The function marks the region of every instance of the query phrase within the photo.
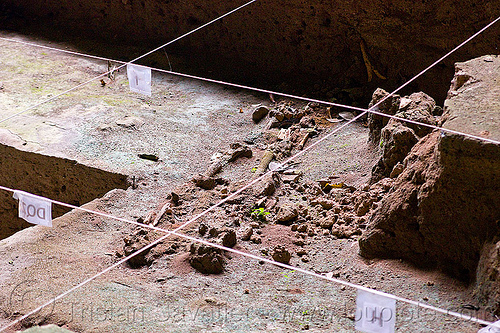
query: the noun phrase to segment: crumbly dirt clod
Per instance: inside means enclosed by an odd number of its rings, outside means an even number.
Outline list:
[[[280,245],[274,247],[271,254],[272,257],[275,261],[286,264],[289,264],[291,257],[291,255],[289,251],[284,247]]]
[[[207,246],[203,244],[197,244],[193,243],[190,247],[190,253],[189,262],[191,266],[200,272],[206,274],[219,274],[223,272],[224,261],[221,250]]]
[[[445,132],[433,131],[418,142],[404,159],[395,179],[382,186],[390,189],[369,219],[369,227],[360,240],[360,253],[367,258],[380,257],[403,258],[427,267],[436,267],[456,277],[469,282],[477,279],[478,295],[497,311],[499,306],[488,297],[488,293],[496,294],[499,288],[487,281],[497,281],[495,274],[496,258],[488,248],[494,247],[500,232],[498,223],[500,219],[498,187],[500,183],[500,145]],[[451,86],[443,117],[444,127],[496,140],[500,139],[499,127],[493,128],[492,124],[500,124],[499,113],[495,110],[500,94],[495,87],[499,78],[500,61],[499,57],[487,56],[464,63],[457,64],[457,74]],[[431,119],[430,113],[434,106],[431,100],[423,95],[419,95],[418,111],[425,111],[425,117]],[[494,98],[474,99],[474,95],[492,94]],[[480,275],[476,274],[479,262]],[[469,79],[460,82],[465,75]]]
[[[150,99],[128,94],[134,105],[122,96],[127,87],[118,72],[116,81],[97,87],[108,98],[109,106],[91,106],[102,97],[75,103],[86,96],[68,96],[68,105],[57,104],[53,112],[50,106],[22,119],[38,124],[49,111],[54,124],[43,125],[55,133],[66,133],[64,138],[81,138],[79,149],[87,159],[98,159],[101,152],[111,152],[97,162],[115,171],[132,170],[135,184],[126,190],[116,190],[85,207],[170,230],[175,229],[250,182],[266,151],[272,151],[274,164],[310,145],[341,124],[348,115],[312,103],[308,105],[275,99],[277,103],[241,94],[237,102],[229,91],[159,75],[154,87],[163,93]],[[370,218],[392,192],[399,176],[403,175],[408,165],[398,162],[389,177],[369,185],[370,170],[378,157],[375,146],[367,145],[368,131],[362,122],[352,124],[296,160],[273,172],[274,192],[253,191],[257,185],[238,194],[183,229],[186,234],[218,244],[232,245],[236,233],[234,248],[272,259],[273,250],[280,244],[290,255],[289,264],[455,311],[467,305],[493,308],[495,282],[478,284],[481,303],[471,297],[471,290],[437,271],[419,270],[403,261],[360,257],[358,240],[369,224]],[[351,332],[354,326],[348,314],[354,307],[355,294],[348,288],[343,288],[259,261],[196,246],[191,254],[191,243],[176,237],[169,237],[146,253],[134,266],[123,264],[60,302],[50,316],[35,315],[26,325],[52,321],[78,332],[95,331],[123,332],[206,329],[239,332],[270,330],[297,331],[304,327],[319,331]],[[53,298],[54,294],[78,284],[84,277],[100,272],[136,249],[163,236],[162,232],[136,231],[123,223],[75,211],[56,219],[53,228],[30,228],[0,242],[0,303],[7,304],[11,299],[20,315],[28,311],[22,304],[38,305]],[[477,332],[479,325],[430,314],[409,322],[398,320],[398,332]],[[270,112],[282,105],[278,127],[266,129],[270,114],[256,125],[251,118],[256,104],[269,105]],[[131,309],[137,320],[144,313],[145,321],[91,320],[81,314],[102,318],[119,313],[115,307]],[[207,191],[189,180],[196,174],[205,175],[208,170],[214,171],[215,186]],[[286,205],[295,206],[298,214],[289,226],[277,222],[280,208]],[[290,313],[315,313],[318,308],[327,310],[328,321],[308,317],[287,321]],[[141,126],[122,127],[115,123],[128,115],[145,119]],[[253,154],[226,160],[242,141]],[[81,79],[76,60],[56,69],[71,69],[70,80]],[[0,324],[11,322],[17,316],[2,305],[0,309]],[[488,262],[496,262],[491,250],[491,261],[485,261],[481,282],[495,274]],[[475,83],[464,77],[454,89],[464,94]],[[5,87],[1,92],[11,94],[20,83],[1,78]],[[237,316],[218,321],[208,314],[220,310]],[[18,71],[6,51],[1,48],[5,68]],[[84,64],[92,76],[103,68],[89,61]],[[138,154],[150,154],[159,157],[157,162],[138,158]],[[34,76],[19,74],[29,89]],[[59,145],[70,151],[72,140],[66,140]],[[38,135],[38,140],[46,147],[48,135]],[[28,100],[29,94],[14,100],[21,105]],[[15,290],[19,282],[27,280],[30,284]],[[397,308],[410,315],[409,309],[399,304]],[[268,163],[262,172],[268,172],[274,166]],[[95,86],[83,91],[90,97]],[[99,309],[107,310],[110,303],[113,310],[99,314]],[[40,54],[33,51],[32,63]],[[15,132],[20,123],[8,128]]]

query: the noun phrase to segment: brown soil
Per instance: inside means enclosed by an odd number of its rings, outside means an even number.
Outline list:
[[[249,181],[269,141],[263,134],[265,122],[254,124],[251,115],[255,104],[273,105],[266,96],[255,96],[197,82],[157,75],[155,83],[156,94],[150,99],[128,93],[125,79],[122,75],[99,92],[97,83],[8,124],[7,128],[29,141],[36,141],[36,150],[46,154],[57,153],[107,170],[136,176],[138,187],[111,191],[102,198],[90,202],[86,207],[129,219],[145,219],[148,213],[166,201],[169,193],[206,169],[213,153],[226,151],[231,143],[254,137],[253,157],[239,159],[225,167],[220,175],[236,187]],[[190,266],[186,242],[179,241],[180,246],[174,253],[157,255],[148,265],[136,269],[123,265],[66,297],[55,305],[29,318],[18,329],[36,324],[54,323],[77,332],[150,332],[159,331],[182,332],[288,332],[306,330],[313,332],[354,332],[352,315],[355,304],[355,291],[240,256],[225,255],[224,273],[216,275],[203,275]],[[116,262],[124,244],[123,240],[134,233],[132,226],[84,213],[73,211],[57,219],[51,229],[37,227],[25,229],[0,242],[0,327],[33,308]],[[473,302],[467,287],[435,271],[422,271],[398,260],[363,260],[358,254],[357,236],[337,237],[312,223],[307,224],[316,231],[305,237],[303,247],[293,243],[298,233],[289,226],[276,224],[272,218],[259,229],[262,244],[238,240],[235,248],[262,256],[276,245],[283,245],[292,255],[290,263],[319,273],[332,273],[335,277],[455,311],[468,311],[462,307]],[[84,77],[91,77],[105,65],[95,62],[48,52],[2,42],[2,54],[7,70],[0,73],[5,88],[0,93],[0,105],[26,107],[63,87],[73,86]],[[356,122],[296,161],[295,168],[303,172],[303,182],[313,182],[331,175],[354,190],[341,189],[343,195],[354,200],[352,191],[359,191],[369,178],[378,153],[368,146],[368,128]],[[478,325],[398,303],[398,332],[477,332]],[[220,187],[210,191],[197,189],[195,200],[189,203],[193,209],[180,217],[184,222],[200,209],[216,202]],[[317,108],[314,113],[320,125],[319,138],[340,125],[324,121],[327,109]],[[133,115],[146,120],[140,128],[125,129],[114,122],[127,115]],[[68,126],[65,131],[49,125],[57,133],[69,131],[57,142],[43,130],[42,122],[48,119],[55,124]],[[223,209],[213,219],[204,222],[219,227],[229,221]],[[157,153],[160,157],[160,163],[136,159],[138,153]],[[198,236],[199,222],[183,231]],[[284,201],[293,199],[284,193],[289,189],[283,185],[278,190]],[[307,263],[296,253],[299,248],[306,252]],[[241,215],[243,225],[251,220],[249,216]],[[304,108],[304,104],[294,103],[296,109]]]

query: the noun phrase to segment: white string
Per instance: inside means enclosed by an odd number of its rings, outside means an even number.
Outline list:
[[[29,46],[46,49],[48,50],[70,54],[83,57],[92,58],[105,61],[111,61],[120,63],[124,64],[127,62],[115,60],[107,58],[78,52],[47,46],[15,39],[12,38],[0,37],[0,41],[1,40],[9,42],[13,42]]]
[[[231,11],[200,26],[195,29],[188,32],[148,52],[128,62],[124,63],[120,66],[104,73],[85,82],[67,90],[52,97],[30,107],[26,109],[16,113],[0,121],[2,123],[10,119],[35,108],[58,98],[59,97],[79,88],[91,82],[103,77],[112,72],[118,70],[143,58],[183,38],[213,23],[241,9],[258,0],[251,0],[245,4],[232,10]]]
[[[257,88],[211,79],[160,69],[149,67],[153,70],[183,77],[215,83],[259,92],[268,93],[279,96],[297,99],[305,101],[318,103],[338,107],[376,114],[385,117],[433,129],[437,129],[441,131],[459,135],[484,141],[495,144],[500,144],[500,141],[495,140],[474,135],[433,125],[399,117],[394,115],[391,115],[376,111],[376,106],[380,105],[383,101],[396,93],[394,92],[388,95],[371,108],[369,109],[351,106],[315,99],[292,95],[284,93],[278,92]]]
[[[273,171],[269,171],[264,174],[221,201],[217,204],[211,207],[206,210],[172,231],[163,230],[168,233],[156,241],[131,254],[122,260],[94,276],[88,279],[55,298],[51,301],[39,307],[33,311],[13,322],[0,330],[1,332],[31,315],[46,306],[70,293],[80,287],[88,283],[136,255],[157,244],[172,234],[182,237],[182,236],[189,237],[181,234],[177,234],[177,231],[196,220],[240,193],[247,188],[258,182]],[[347,126],[375,108],[386,99],[402,88],[400,87],[393,92],[382,99],[376,104],[369,109],[357,116],[308,147],[280,164],[279,168],[296,157],[300,156],[341,129]],[[500,19],[500,17],[494,21],[468,39],[436,62],[419,73],[416,77],[418,77],[422,75],[435,65],[482,32]],[[429,305],[424,305],[414,301],[398,298],[403,302],[407,301],[414,302],[412,304],[437,311],[446,314],[461,318],[463,319],[463,315],[455,312],[433,307]],[[295,267],[268,260],[270,259],[256,257],[260,260],[268,261],[272,264],[287,268],[294,268]],[[309,272],[314,276],[339,283],[340,280],[325,277],[315,273]],[[500,327],[490,322],[474,318],[473,321],[496,327]],[[296,270],[304,273],[308,271],[296,267]],[[414,78],[401,87],[403,87],[415,79]],[[228,251],[232,252],[237,251],[229,248]],[[344,284],[351,285],[348,282],[342,281]],[[220,247],[214,243],[213,247]],[[246,256],[257,257],[249,254]],[[205,242],[202,239],[197,242]],[[369,292],[377,293],[377,291],[371,291]],[[8,188],[1,187],[3,190]],[[362,288],[366,287],[358,286]]]
[[[365,111],[384,117],[433,129],[437,129],[449,133],[484,141],[495,144],[500,144],[500,141],[479,136],[463,132],[445,128],[408,119],[402,118],[394,115],[390,115],[377,111],[377,108],[373,107],[370,110],[363,108],[346,105],[284,93],[238,84],[187,74],[146,66],[142,66],[152,70],[186,78],[239,88],[269,94],[311,102],[364,112]],[[119,63],[125,64],[127,62],[77,52],[60,49],[36,44],[7,38],[0,37],[0,40],[19,43],[31,46],[38,47],[80,56]],[[376,104],[378,106],[385,100],[433,67],[465,44],[462,43],[409,81],[392,93],[388,95]],[[486,29],[486,27],[474,35],[475,37]],[[487,26],[488,27],[497,22],[500,17]],[[0,121],[0,123],[15,116],[15,115]],[[472,37],[467,40],[472,39]]]
[[[443,56],[429,66],[421,72],[405,83],[394,91],[393,90],[393,94],[396,93],[414,81],[426,72],[433,67],[438,64],[450,55],[455,52],[462,47],[475,38],[483,32],[495,24],[499,21],[500,21],[500,16],[494,20],[490,23],[481,29],[470,37]]]
[[[394,295],[335,278],[326,276],[291,265],[282,263],[263,257],[241,251],[184,234],[178,233],[182,226],[173,230],[169,230],[118,217],[108,214],[76,206],[50,199],[43,198],[55,204],[101,216],[165,233],[165,235],[147,246],[133,253],[109,267],[94,276],[87,279],[70,289],[28,313],[24,315],[0,330],[0,332],[18,323],[33,314],[48,306],[72,292],[127,261],[131,258],[156,245],[171,235],[216,248],[252,259],[261,261],[284,268],[297,271],[307,275],[339,284],[345,286],[375,294],[422,308],[430,310],[480,324],[489,325],[496,327],[500,327],[491,322],[457,312],[444,309],[427,304]],[[17,191],[0,185],[0,189],[11,192]],[[238,193],[234,193],[229,197],[234,197]]]

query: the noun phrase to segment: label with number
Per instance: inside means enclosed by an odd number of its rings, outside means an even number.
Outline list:
[[[491,325],[483,328],[478,331],[478,333],[500,333],[500,321],[498,321],[492,324],[496,326],[493,326]]]
[[[367,333],[395,333],[396,309],[396,301],[392,299],[376,294],[361,290],[358,290],[357,301],[356,306],[357,304],[355,319],[356,323],[355,326],[356,330]]]
[[[127,66],[127,74],[129,82],[130,89],[131,91],[151,96],[151,69],[146,67],[141,66],[137,65],[129,64]]]
[[[15,191],[13,197],[19,200],[19,217],[22,218],[28,222],[34,224],[38,224],[50,227],[52,227],[52,212],[51,214],[52,203],[45,198],[21,191]]]

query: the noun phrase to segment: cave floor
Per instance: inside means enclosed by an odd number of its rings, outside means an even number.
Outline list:
[[[87,165],[135,177],[136,188],[112,191],[84,207],[132,220],[141,218],[158,205],[170,190],[205,170],[212,154],[228,149],[229,144],[260,132],[266,124],[252,122],[251,113],[257,104],[272,105],[268,97],[153,72],[153,97],[146,97],[129,91],[125,71],[121,70],[113,80],[106,78],[104,87],[98,80],[51,102],[35,108],[0,125],[0,142],[27,151],[72,159]],[[227,260],[225,272],[219,275],[204,275],[194,270],[186,261],[186,254],[180,253],[161,258],[148,268],[132,269],[123,264],[24,321],[25,326],[53,323],[78,332],[286,332],[305,330],[313,332],[354,332],[355,290],[317,280],[304,275],[237,256]],[[0,242],[0,327],[118,261],[115,253],[123,247],[123,238],[130,234],[133,226],[76,210],[54,220],[54,228],[36,227],[25,229]],[[468,287],[435,271],[421,271],[398,260],[364,260],[359,256],[356,238],[313,237],[306,249],[309,254],[309,262],[305,263],[294,255],[290,263],[320,273],[332,272],[341,279],[455,311],[472,302]],[[13,43],[0,41],[0,119],[27,108],[106,71],[106,63]],[[352,185],[359,186],[366,181],[376,156],[367,146],[368,129],[355,123],[298,160],[300,169],[312,180],[336,173]],[[479,325],[398,303],[397,332],[477,332]],[[250,168],[258,163],[263,151],[256,147],[254,157],[224,171],[223,176],[235,180],[250,180]],[[238,243],[239,249],[259,255],[263,246],[273,246],[274,235],[289,232],[270,225],[263,233],[269,241],[264,244]],[[1,36],[66,48],[73,47],[0,31]],[[156,162],[139,158],[138,154],[154,154],[160,159]],[[323,131],[322,135],[338,126],[334,124]]]

